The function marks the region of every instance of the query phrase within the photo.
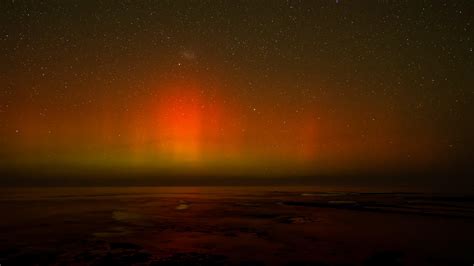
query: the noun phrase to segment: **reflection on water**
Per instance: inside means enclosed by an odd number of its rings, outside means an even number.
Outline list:
[[[0,263],[5,265],[62,263],[99,264],[181,265],[185,264],[216,265],[239,265],[243,264],[282,265],[306,263],[349,264],[406,264],[429,265],[439,262],[451,264],[474,261],[472,250],[473,246],[474,198],[470,196],[405,192],[351,190],[338,188],[296,187],[150,187],[113,188],[95,187],[91,188],[32,188],[2,189],[0,205],[4,214],[0,222]]]

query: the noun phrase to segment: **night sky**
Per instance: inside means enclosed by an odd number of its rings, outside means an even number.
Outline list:
[[[473,1],[357,1],[353,0],[325,1],[38,1],[5,0],[0,2],[0,167],[3,172],[31,175],[122,174],[138,175],[145,173],[158,180],[167,176],[207,175],[229,180],[259,177],[275,180],[297,176],[331,176],[365,174],[377,177],[392,174],[428,175],[435,173],[452,173],[453,177],[435,177],[446,182],[459,182],[471,171],[474,146],[474,80]]]

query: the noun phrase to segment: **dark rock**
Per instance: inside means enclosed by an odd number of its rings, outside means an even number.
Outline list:
[[[207,266],[227,265],[227,257],[222,255],[199,253],[190,252],[192,253],[178,253],[155,262],[151,265],[160,266],[167,266],[184,265]]]

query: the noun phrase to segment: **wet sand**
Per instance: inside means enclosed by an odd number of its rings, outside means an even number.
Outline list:
[[[238,265],[472,265],[474,261],[474,196],[407,192],[330,190],[313,187],[278,187],[274,188],[252,187],[151,187],[116,188],[95,187],[91,188],[27,188],[1,189],[0,204],[2,215],[0,222],[0,264],[5,265]]]

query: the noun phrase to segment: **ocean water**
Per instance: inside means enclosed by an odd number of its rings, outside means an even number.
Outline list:
[[[474,195],[431,193],[382,189],[311,187],[70,187],[66,188],[2,188],[0,199],[0,264],[5,265],[215,265],[472,265],[474,261]]]

